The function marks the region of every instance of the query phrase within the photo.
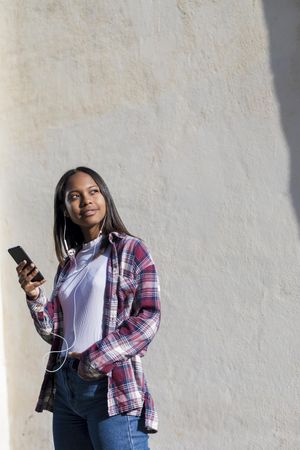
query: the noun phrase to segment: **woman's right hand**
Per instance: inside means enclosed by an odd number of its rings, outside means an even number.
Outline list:
[[[39,271],[37,267],[33,263],[29,264],[24,260],[18,265],[16,269],[18,274],[19,282],[21,287],[25,292],[27,297],[33,300],[39,296],[39,286],[45,283],[46,280],[38,281],[33,282],[32,279],[36,276]]]

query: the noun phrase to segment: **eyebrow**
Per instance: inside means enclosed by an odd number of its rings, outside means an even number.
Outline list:
[[[69,194],[75,192],[81,192],[81,190],[77,188],[75,188],[69,191],[67,189],[66,194]],[[94,188],[95,187],[99,189],[99,186],[97,185],[91,185],[86,188],[82,190]]]

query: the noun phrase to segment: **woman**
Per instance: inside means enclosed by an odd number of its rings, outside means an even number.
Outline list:
[[[53,412],[53,434],[55,449],[140,450],[148,449],[148,433],[157,431],[157,417],[142,369],[141,359],[159,327],[160,312],[159,284],[154,263],[145,245],[141,240],[130,235],[119,216],[110,193],[102,178],[94,171],[85,167],[79,167],[65,173],[57,184],[54,205],[54,236],[56,252],[59,262],[52,295],[48,301],[41,286],[44,282],[32,281],[39,270],[33,263],[29,267],[24,260],[17,268],[20,284],[26,294],[27,302],[37,330],[43,339],[52,345],[36,411],[40,412],[45,409]]]

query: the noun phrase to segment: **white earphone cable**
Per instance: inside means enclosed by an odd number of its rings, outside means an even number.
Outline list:
[[[76,271],[77,267],[77,263],[74,249],[68,249],[67,243],[65,238],[66,222],[65,220],[64,229],[64,241],[67,252],[71,260],[74,260],[75,266],[75,272],[71,272],[69,276],[73,276],[83,271],[83,269],[86,269],[84,275],[79,282],[76,287],[73,294],[73,303],[74,307],[73,322],[74,337],[72,345],[69,346],[67,340],[62,336],[58,334],[51,331],[50,334],[51,334],[62,339],[66,346],[66,349],[55,350],[51,350],[47,352],[43,355],[43,360],[48,357],[52,354],[65,352],[65,355],[63,361],[57,369],[51,370],[46,368],[46,372],[51,373],[57,372],[62,368],[65,363],[67,359],[69,350],[73,348],[76,342],[77,337],[76,334],[76,294],[77,290],[85,278],[88,272],[88,263],[80,269]],[[104,219],[101,228],[97,237],[99,237],[102,233],[103,228],[105,221],[105,217]],[[94,247],[93,254],[91,260],[93,260],[95,256],[96,248],[99,247],[97,244]],[[62,271],[56,283],[56,286],[59,286],[59,282],[61,281]],[[68,279],[68,274],[66,274],[66,278],[63,279],[63,282]],[[102,243],[102,239],[100,239],[99,243]]]

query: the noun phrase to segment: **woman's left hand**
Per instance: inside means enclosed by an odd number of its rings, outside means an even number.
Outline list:
[[[72,358],[78,359],[80,361],[78,367],[77,372],[80,378],[87,381],[95,380],[104,378],[107,375],[101,373],[95,369],[91,367],[86,367],[81,360],[81,353],[77,352],[69,352],[70,353],[68,355]]]

